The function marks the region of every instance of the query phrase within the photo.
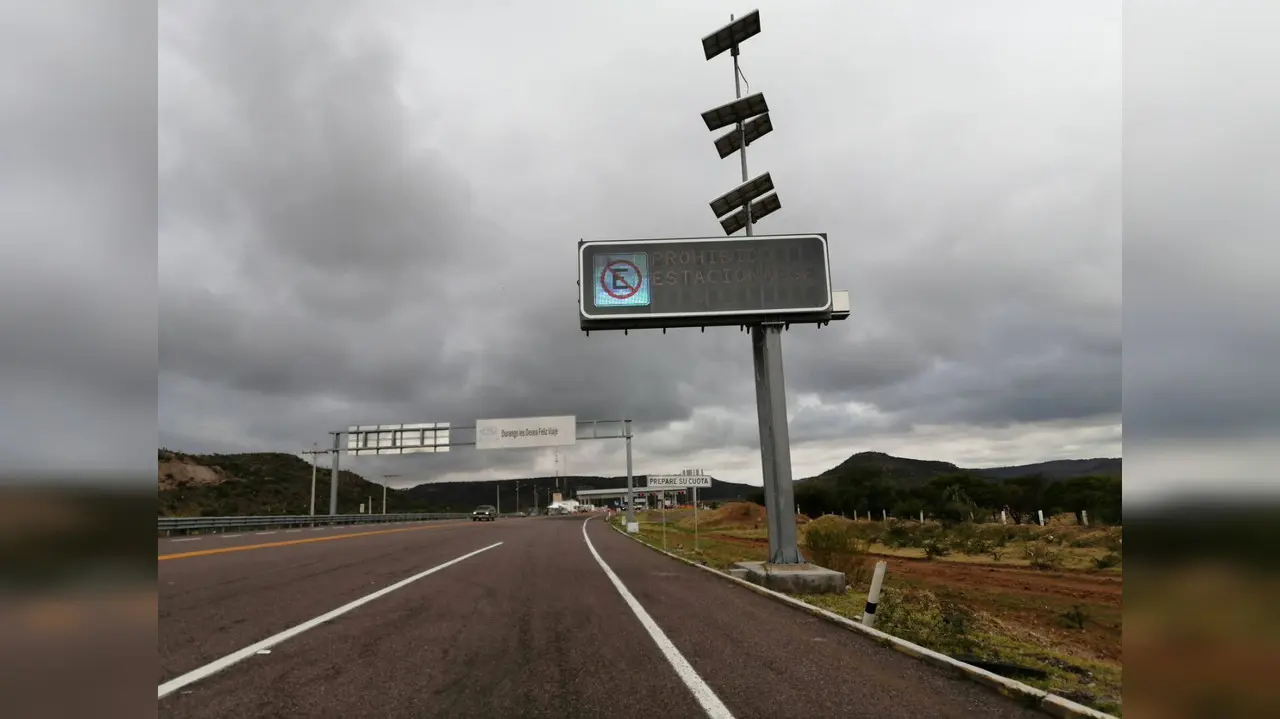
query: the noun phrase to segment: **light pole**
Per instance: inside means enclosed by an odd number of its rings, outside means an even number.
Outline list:
[[[627,474],[627,485],[625,522],[628,533],[638,533],[638,524],[635,519],[634,506],[635,501],[633,472],[631,420],[624,420],[625,451]]]
[[[761,92],[742,97],[742,75],[739,65],[740,44],[761,31],[758,9],[727,25],[703,38],[704,53],[708,61],[726,51],[732,53],[735,84],[735,101],[704,112],[702,117],[710,131],[733,125],[735,129],[717,139],[715,145],[722,160],[736,150],[740,153],[742,185],[716,199],[711,205],[727,236],[743,228],[746,236],[753,236],[753,223],[782,207],[769,172],[749,181],[746,154],[747,145],[773,130],[768,106]],[[751,325],[751,334],[763,476],[767,516],[771,564],[805,564],[798,545],[783,373],[781,335],[783,324],[766,322]]]
[[[383,488],[382,501],[382,513],[384,516],[387,512],[387,480],[391,478],[396,478],[402,476],[398,474],[387,474],[383,476]]]
[[[310,499],[310,507],[309,514],[314,517],[315,513],[317,472],[317,459],[319,454],[326,453],[318,449],[318,443],[313,443],[313,448],[311,451],[302,453],[311,455],[311,461],[312,467],[311,476]]]
[[[339,476],[339,460],[340,444],[342,432],[332,432],[333,444],[331,470],[330,503],[330,509],[329,514],[333,516],[337,515],[338,486]]]

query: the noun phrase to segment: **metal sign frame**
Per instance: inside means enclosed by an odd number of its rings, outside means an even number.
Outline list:
[[[632,419],[614,419],[610,420],[575,420],[575,435],[584,427],[590,427],[589,436],[575,436],[575,441],[602,439],[625,439],[625,450],[628,493],[634,491],[634,481],[632,455]],[[456,426],[449,423],[418,423],[412,424],[353,425],[349,427],[382,428],[387,432],[392,428],[408,428],[413,431],[426,424],[443,425],[439,431],[448,431],[444,444],[434,443],[438,435],[433,437],[432,444],[421,443],[417,445],[400,444],[394,453],[383,452],[381,456],[402,456],[415,453],[413,449],[425,453],[448,452],[451,447],[476,446],[476,441],[455,441],[453,432],[460,430],[475,432],[477,426]],[[349,432],[345,429],[328,433],[333,437],[331,450],[316,450],[317,453],[329,453],[331,457],[330,505],[329,516],[337,516],[338,483],[340,474],[340,455],[353,453],[344,446],[341,437]],[[634,531],[633,514],[628,510],[628,529]],[[510,448],[514,450],[543,449],[547,447],[531,447],[527,448]],[[375,454],[361,448],[354,453]],[[601,434],[601,425],[605,425],[606,433]],[[617,429],[611,429],[611,425],[622,425]]]
[[[349,426],[346,431],[347,443],[344,452],[350,455],[397,455],[427,453],[449,452],[451,426],[447,421],[439,423],[414,423]],[[405,442],[406,438],[412,438],[416,433],[417,441]]]
[[[631,329],[749,325],[762,322],[809,323],[824,324],[832,320],[834,307],[828,239],[826,233],[792,233],[775,235],[755,235],[744,237],[693,237],[579,240],[578,272],[580,329],[587,330]],[[826,285],[826,301],[822,306],[718,311],[674,312],[638,312],[601,314],[588,312],[594,303],[589,301],[589,293],[594,293],[594,285],[588,287],[583,281],[587,250],[592,247],[628,247],[642,251],[641,247],[689,243],[752,245],[771,241],[810,238],[820,238],[822,251],[823,279]]]

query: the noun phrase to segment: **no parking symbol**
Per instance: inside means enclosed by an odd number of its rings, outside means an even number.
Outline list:
[[[648,253],[629,253],[624,255],[598,255],[595,259],[595,303],[596,307],[621,306],[646,306],[650,304],[650,284],[648,274]]]

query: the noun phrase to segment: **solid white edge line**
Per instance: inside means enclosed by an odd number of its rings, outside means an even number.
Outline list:
[[[901,653],[936,667],[954,670],[977,683],[988,687],[1007,697],[1031,699],[1049,715],[1062,718],[1118,719],[1113,716],[1045,691],[974,666],[879,630],[820,607],[687,559],[646,542],[616,526],[609,525],[617,533],[649,549],[761,595],[772,598],[857,633],[862,633]]]
[[[588,549],[626,603],[634,613],[669,663],[709,717],[713,719],[734,719],[732,714],[710,687],[698,674],[656,623],[625,586],[599,554],[593,545],[587,533],[587,525],[592,517],[588,517],[582,524],[582,533]]]
[[[297,625],[159,685],[157,698],[162,698],[183,687],[219,672],[263,650],[278,644],[429,575],[503,544],[503,542],[498,542],[463,555],[397,582],[382,589],[360,598],[320,616]]]

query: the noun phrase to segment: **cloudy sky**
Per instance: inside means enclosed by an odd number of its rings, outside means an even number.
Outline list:
[[[348,424],[573,414],[582,419],[634,418],[637,473],[697,466],[727,480],[760,483],[749,339],[735,328],[583,336],[575,320],[577,239],[720,234],[706,203],[740,181],[736,159],[719,160],[698,113],[733,98],[731,60],[704,61],[698,40],[749,6],[655,0],[642,3],[262,1],[250,3],[172,2],[161,5],[159,31],[158,425],[160,445],[188,452],[300,451]],[[1122,63],[1119,2],[761,2],[763,32],[743,48],[743,74],[770,102],[775,131],[750,149],[751,174],[771,170],[785,206],[759,226],[760,233],[829,232],[834,284],[851,291],[853,315],[826,328],[794,327],[783,339],[795,477],[809,477],[864,449],[980,467],[1121,454],[1122,291],[1122,131],[1142,126],[1141,147],[1169,173],[1188,172],[1215,150],[1178,135],[1177,68],[1147,67],[1150,102],[1122,113]],[[1125,286],[1142,288],[1148,304],[1124,306],[1126,332],[1147,332],[1143,398],[1143,440],[1209,441],[1233,403],[1256,404],[1266,367],[1240,359],[1221,387],[1187,386],[1185,377],[1257,339],[1256,315],[1203,328],[1213,339],[1189,354],[1160,351],[1193,315],[1168,311],[1196,268],[1200,294],[1237,286],[1235,258],[1224,258],[1218,275],[1175,249],[1205,236],[1197,222],[1216,223],[1173,190],[1149,181],[1138,232],[1165,240]],[[346,465],[366,474],[399,473],[398,482],[516,476],[555,469],[551,452],[462,452]],[[563,452],[568,473],[622,472],[620,442],[584,442]],[[1241,120],[1237,132],[1259,131],[1267,124]]]

